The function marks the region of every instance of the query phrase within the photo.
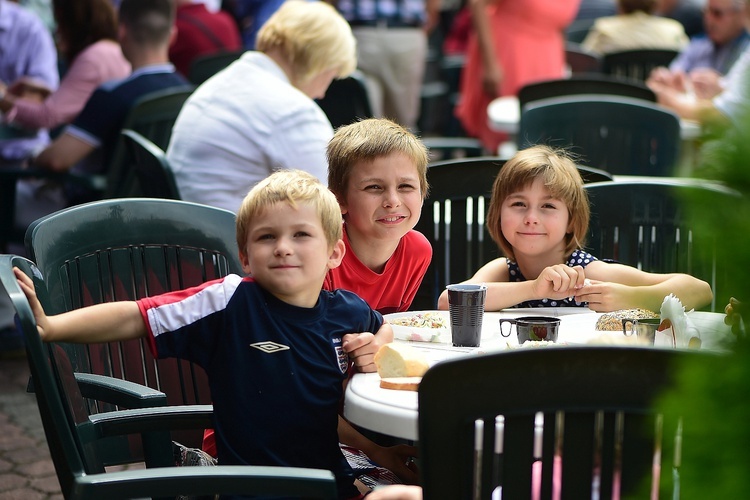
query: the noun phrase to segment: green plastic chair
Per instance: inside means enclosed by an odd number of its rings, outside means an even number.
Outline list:
[[[186,85],[169,88],[146,94],[135,103],[124,122],[121,130],[132,130],[146,138],[163,151],[167,149],[171,136],[174,124],[185,102],[195,89],[192,85]],[[102,198],[116,198],[130,196],[146,196],[139,188],[136,178],[134,166],[135,161],[126,144],[125,139],[121,136],[116,145],[106,173],[106,186]]]
[[[555,498],[553,482],[559,479],[559,499],[600,498],[620,498],[648,498],[650,483],[654,481],[666,498],[672,498],[671,490],[679,491],[679,453],[661,453],[667,443],[678,444],[681,437],[679,415],[655,414],[652,405],[659,393],[673,385],[673,370],[677,362],[704,362],[717,356],[696,351],[639,347],[568,346],[557,348],[520,349],[444,361],[431,367],[422,378],[418,393],[420,451],[419,462],[424,498],[429,500],[490,499],[496,487],[502,486],[502,499],[532,498],[533,470],[537,471],[539,498]],[[660,464],[659,474],[651,476],[653,463]]]
[[[332,81],[323,98],[316,101],[320,108],[324,111],[332,126],[335,129],[341,126],[350,124],[359,120],[373,117],[364,75],[360,71],[356,71],[343,79],[336,79]]]
[[[645,81],[648,77],[653,69],[660,66],[667,67],[679,53],[678,51],[666,49],[637,49],[633,50],[622,51],[604,54],[602,58],[602,72],[606,74],[641,81]]]
[[[706,181],[674,178],[643,181],[620,181],[608,183],[592,183],[585,186],[591,204],[591,219],[586,249],[599,259],[609,259],[647,271],[660,273],[681,272],[690,274],[704,280],[710,284],[714,293],[714,299],[711,305],[711,311],[723,310],[733,292],[730,284],[733,271],[732,263],[721,257],[721,245],[728,243],[716,241],[713,235],[695,229],[694,214],[701,213],[701,220],[713,216],[718,228],[724,219],[721,214],[732,208],[741,195],[731,189]]]
[[[47,312],[54,314],[93,304],[118,300],[130,300],[198,285],[231,273],[243,275],[235,240],[235,217],[232,212],[208,206],[175,200],[128,198],[98,201],[63,210],[33,222],[26,232],[26,246],[28,254],[42,272],[49,292],[49,301],[43,304]],[[104,375],[141,384],[166,393],[168,405],[210,404],[211,400],[206,373],[198,366],[180,359],[154,359],[145,341],[141,340],[93,345],[66,345],[74,371]],[[203,432],[178,433],[176,440],[188,446],[200,447]],[[112,408],[92,405],[90,412],[108,411]]]
[[[37,282],[36,290],[44,290],[41,274],[31,261],[18,256],[0,255],[0,282],[8,293],[17,312],[18,322],[26,342],[27,357],[44,430],[63,496],[72,500],[86,500],[164,497],[223,494],[272,495],[332,499],[338,498],[335,480],[331,471],[297,468],[250,466],[174,467],[168,430],[189,425],[205,426],[211,414],[211,407],[166,407],[140,408],[90,415],[85,411],[86,405],[64,349],[55,344],[42,344],[31,309],[12,272],[13,266],[18,267]],[[146,451],[146,469],[107,472],[98,452],[111,436],[134,435],[141,440]],[[98,395],[108,395],[117,401],[138,405],[138,386],[102,377]],[[144,389],[146,398],[159,395],[155,390]]]
[[[152,198],[181,199],[180,193],[174,177],[174,173],[170,166],[164,151],[148,139],[133,130],[125,129],[122,133],[128,150],[134,161],[133,167],[138,185],[138,190],[143,196]]]
[[[188,80],[193,84],[197,86],[203,83],[211,77],[228,66],[243,54],[244,50],[236,51],[223,51],[195,58],[191,64],[188,74]]]
[[[586,74],[588,75],[576,75],[566,78],[547,80],[530,83],[521,88],[518,93],[519,104],[521,112],[529,102],[549,98],[584,94],[595,95],[599,94],[629,97],[655,103],[656,99],[655,93],[643,83],[623,79],[606,75]]]
[[[607,171],[613,174],[647,176],[670,176],[677,162],[681,142],[680,121],[676,114],[657,105],[640,99],[610,95],[584,94],[543,99],[528,103],[521,114],[517,140],[519,149],[542,143],[557,147],[564,147],[581,156],[580,163]]]

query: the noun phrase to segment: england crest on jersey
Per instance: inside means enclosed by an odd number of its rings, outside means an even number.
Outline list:
[[[349,365],[349,359],[347,354],[343,350],[342,343],[340,338],[335,338],[337,339],[333,339],[334,346],[338,361],[339,367],[342,373],[347,373]]]

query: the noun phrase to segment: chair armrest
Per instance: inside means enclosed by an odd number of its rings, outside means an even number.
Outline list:
[[[239,494],[270,495],[332,499],[338,498],[334,476],[330,471],[314,469],[259,466],[218,466],[214,467],[173,467],[94,474],[76,478],[76,486],[77,498],[83,500],[148,497],[173,497],[179,495]]]
[[[213,426],[212,418],[213,410],[212,405],[180,405],[149,408],[144,408],[114,411],[90,415],[89,420],[98,430],[98,436],[111,436],[133,434],[163,430],[194,429],[209,428]]]
[[[83,397],[112,404],[124,408],[137,408],[162,407],[167,405],[167,397],[163,392],[129,381],[103,375],[84,373],[74,373]]]

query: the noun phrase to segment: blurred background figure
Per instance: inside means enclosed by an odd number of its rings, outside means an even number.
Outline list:
[[[175,23],[177,30],[176,36],[169,49],[169,59],[183,76],[188,77],[191,64],[196,57],[226,51],[236,51],[242,49],[242,42],[238,26],[232,16],[222,10],[212,12],[199,0],[176,0],[177,11]]]
[[[56,90],[59,84],[56,47],[49,31],[38,17],[32,12],[8,0],[0,0],[0,96],[11,93],[10,89],[17,89],[18,96],[41,102],[52,92]],[[29,157],[33,151],[43,148],[50,140],[46,129],[23,129],[8,123],[8,117],[3,110],[0,127],[0,161],[5,162],[21,161]]]
[[[258,34],[257,51],[247,51],[236,61],[198,87],[185,103],[175,123],[167,154],[183,199],[236,211],[248,191],[258,182],[279,168],[298,168],[308,171],[325,183],[327,178],[326,145],[333,135],[332,125],[314,99],[323,97],[332,80],[351,74],[356,67],[356,43],[349,26],[333,7],[323,2],[288,0],[267,22]]]
[[[639,49],[669,49],[679,51],[687,45],[689,40],[682,25],[678,21],[654,15],[658,0],[618,0],[618,15],[600,18],[596,20],[582,43],[584,49],[594,53],[603,54],[621,51]]]
[[[705,34],[692,38],[689,44],[667,68],[656,68],[650,76],[648,83],[665,85],[683,92],[687,91],[686,84],[690,86],[698,98],[710,98],[716,95],[721,77],[729,72],[732,66],[747,47],[750,37],[745,27],[745,0],[708,0],[703,12],[704,18]]]
[[[702,14],[702,10],[707,0],[657,0],[657,5],[654,14],[678,21],[683,27],[688,37],[693,37],[703,32]]]
[[[616,0],[581,0],[579,9],[575,19],[576,21],[583,20],[589,20],[596,19],[600,17],[611,16],[615,15],[617,11]]]
[[[285,0],[224,0],[223,4],[223,8],[233,16],[237,25],[239,26],[243,47],[249,50],[255,49],[257,35],[261,27],[279,7],[283,4]]]
[[[53,4],[57,30],[58,50],[63,66],[67,68],[57,90],[51,93],[42,101],[21,97],[32,93],[45,94],[46,88],[38,88],[33,81],[21,80],[11,87],[0,101],[0,111],[6,114],[6,120],[28,129],[52,129],[71,122],[80,112],[95,89],[104,82],[125,77],[130,74],[131,66],[122,53],[117,37],[117,26],[116,13],[110,0],[54,0]]]
[[[491,130],[488,124],[487,107],[495,97],[515,95],[521,87],[534,81],[562,78],[565,70],[564,32],[578,11],[579,0],[475,0],[469,3],[474,29],[470,36],[465,65],[462,72],[460,86],[460,98],[455,112],[468,136],[479,138],[485,148],[496,153],[499,145],[508,136]]]
[[[391,119],[414,131],[420,112],[420,101],[428,44],[427,34],[439,23],[440,0],[385,1],[381,0],[328,0],[334,3],[350,25],[357,41],[357,52],[358,68],[366,77],[369,97],[374,116]]]

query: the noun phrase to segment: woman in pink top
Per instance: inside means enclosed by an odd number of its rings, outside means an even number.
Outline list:
[[[25,128],[33,129],[44,128],[51,129],[70,122],[82,109],[93,91],[101,84],[110,80],[123,78],[130,74],[130,64],[123,55],[117,40],[117,26],[116,13],[110,0],[53,0],[54,15],[57,23],[58,47],[62,60],[68,65],[68,69],[61,81],[58,89],[52,93],[30,81],[20,80],[10,85],[0,102],[0,110],[6,114],[5,119]]]
[[[526,84],[536,81],[563,77],[565,64],[564,41],[564,30],[576,15],[581,0],[474,0],[469,2],[475,31],[470,36],[460,87],[460,99],[455,113],[468,135],[479,138],[486,149],[495,152],[505,136],[491,130],[488,125],[487,108],[491,100],[497,97],[517,95],[518,90]]]

